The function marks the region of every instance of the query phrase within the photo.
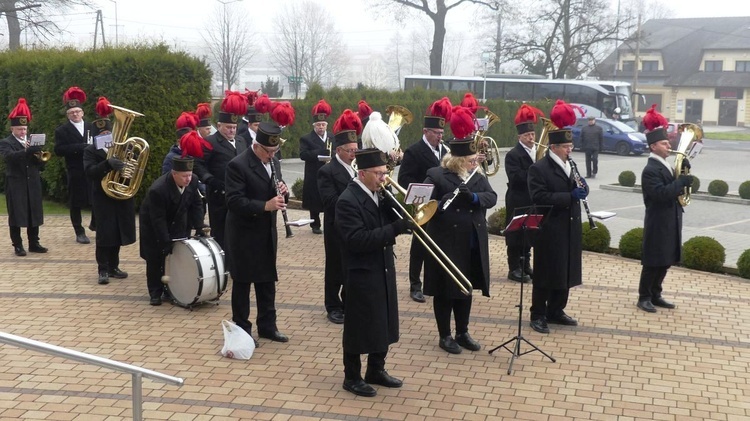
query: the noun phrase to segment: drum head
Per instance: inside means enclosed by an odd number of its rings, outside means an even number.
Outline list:
[[[186,305],[192,304],[198,296],[200,282],[200,278],[198,261],[198,253],[194,247],[195,243],[191,243],[191,240],[184,240],[175,243],[171,254],[167,256],[166,271],[170,279],[168,284],[169,290],[172,296],[179,304]]]

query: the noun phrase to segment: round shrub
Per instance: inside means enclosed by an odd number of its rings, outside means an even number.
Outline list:
[[[720,196],[722,197],[726,195],[728,191],[728,185],[725,181],[721,180],[714,180],[709,183],[708,190],[709,194],[716,196]]]
[[[710,237],[702,236],[698,236],[690,239],[683,244],[682,255],[682,265],[689,268],[694,269],[711,272],[718,272],[721,270],[725,260],[725,248],[717,241]]]
[[[501,235],[502,231],[505,227],[506,207],[501,207],[493,212],[488,218],[488,231],[490,234]]]
[[[693,176],[693,182],[691,186],[691,192],[698,192],[698,191],[700,187],[700,179],[696,176],[692,174],[689,175]]]
[[[740,256],[737,262],[737,266],[740,276],[747,279],[750,279],[750,249],[746,249]]]
[[[739,196],[743,199],[750,199],[750,181],[746,181],[742,183],[741,183],[739,187]]]
[[[618,181],[621,186],[631,187],[635,186],[636,176],[633,171],[626,170],[626,171],[621,172],[618,177]]]
[[[609,251],[611,236],[609,231],[603,223],[595,221],[596,230],[592,230],[587,220],[587,222],[582,223],[582,246],[583,250],[604,253]]]
[[[644,230],[641,226],[630,230],[621,236],[619,243],[620,256],[640,260],[642,256],[642,251]]]
[[[296,199],[301,200],[302,200],[303,192],[304,181],[302,178],[298,178],[293,184],[291,188],[292,194]]]

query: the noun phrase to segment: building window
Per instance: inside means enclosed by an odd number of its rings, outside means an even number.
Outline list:
[[[722,72],[723,70],[723,62],[719,60],[718,61],[710,60],[706,60],[704,63],[704,71],[707,72]]]
[[[737,72],[750,72],[750,61],[736,61],[735,70]]]
[[[642,61],[642,71],[645,72],[655,72],[659,70],[658,61],[652,60],[646,60]]]
[[[622,71],[625,72],[633,72],[635,65],[634,67],[635,62],[632,60],[624,60],[622,63]]]

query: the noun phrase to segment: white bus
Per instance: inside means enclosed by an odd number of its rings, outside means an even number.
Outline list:
[[[588,116],[612,118],[619,107],[619,119],[635,128],[635,122],[631,102],[631,84],[627,82],[615,81],[551,79],[530,75],[489,75],[485,78],[480,76],[467,77],[449,76],[412,75],[405,77],[404,89],[408,90],[420,88],[430,90],[452,91],[462,93],[470,91],[478,98],[489,99],[502,99],[512,101],[556,100],[560,99],[581,106]]]

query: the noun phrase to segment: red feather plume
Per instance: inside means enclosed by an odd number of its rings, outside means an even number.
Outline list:
[[[180,138],[180,148],[182,151],[182,157],[189,156],[197,158],[203,158],[204,154],[204,148],[207,150],[212,150],[213,148],[211,144],[200,136],[195,130],[191,130]]]
[[[428,116],[442,117],[447,121],[451,121],[451,116],[452,106],[450,101],[448,97],[443,97],[443,98],[434,102],[428,109]]]
[[[327,117],[332,113],[332,109],[330,105],[323,99],[322,99],[312,107],[312,115],[314,115],[322,113]]]
[[[195,113],[199,119],[204,119],[208,118],[212,116],[212,111],[211,107],[209,103],[199,103],[197,105]]]
[[[458,105],[451,110],[450,127],[456,139],[466,139],[476,128],[475,117],[470,108]]]
[[[271,118],[280,126],[284,127],[288,126],[293,125],[295,118],[295,112],[293,107],[290,102],[285,101],[283,102],[278,102],[271,112]]]
[[[14,108],[9,115],[10,119],[16,118],[22,116],[26,117],[29,122],[32,120],[32,115],[30,110],[25,99],[26,98],[19,98],[17,104]]]
[[[354,130],[358,135],[362,133],[363,128],[361,119],[356,113],[349,109],[346,109],[339,117],[334,123],[333,128],[333,133],[337,134],[343,131]]]
[[[656,110],[656,104],[653,104],[649,110],[645,114],[642,121],[645,128],[649,131],[651,131],[661,126],[666,127],[668,124],[668,120],[661,114]]]
[[[522,104],[516,114],[514,122],[516,125],[529,122],[536,123],[538,120],[538,116],[546,116],[541,110],[527,104]]]
[[[550,113],[550,118],[553,124],[557,127],[561,129],[566,126],[570,126],[575,124],[577,118],[573,106],[563,101],[558,99],[555,104]],[[580,107],[575,107],[578,108],[580,111]]]
[[[63,96],[63,104],[64,104],[71,100],[78,100],[82,105],[86,100],[86,95],[84,91],[80,88],[76,86],[72,86],[66,91]]]
[[[254,106],[257,112],[264,114],[270,112],[272,108],[272,104],[267,94],[262,94],[255,102]]]
[[[244,115],[247,110],[247,98],[239,92],[235,91],[225,91],[225,97],[222,102],[221,109],[223,112],[238,115]]]
[[[98,100],[95,106],[95,110],[96,114],[103,118],[109,116],[113,111],[110,105],[111,105],[109,101],[106,97],[102,96],[98,98]]]
[[[365,119],[363,118],[369,117],[373,110],[366,101],[362,100],[360,100],[358,104],[358,115],[360,119]]]
[[[195,129],[199,121],[197,115],[191,112],[182,112],[180,116],[176,119],[176,129],[188,128]]]
[[[485,107],[480,106],[478,101],[475,97],[471,92],[466,92],[460,104],[461,106],[466,107],[474,114],[476,115],[477,110],[481,108],[484,109]]]
[[[248,106],[253,106],[259,95],[258,92],[260,91],[252,91],[245,89],[245,93],[244,94],[248,101]]]

